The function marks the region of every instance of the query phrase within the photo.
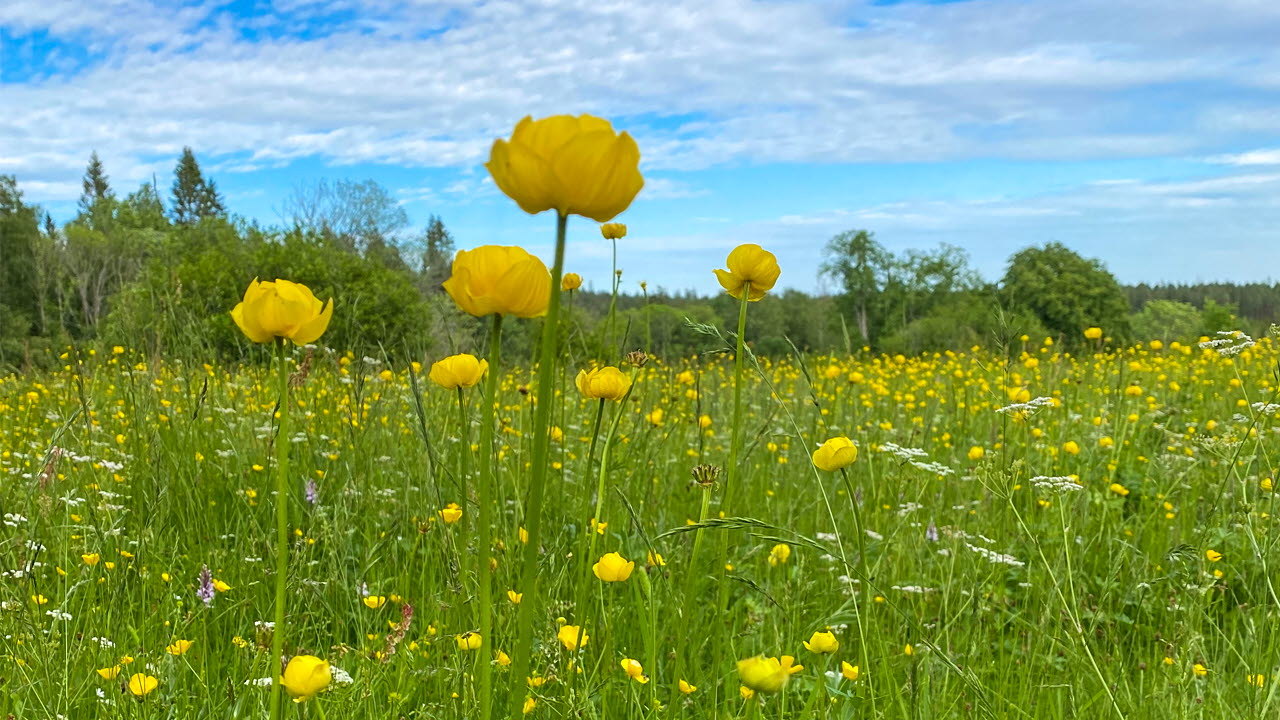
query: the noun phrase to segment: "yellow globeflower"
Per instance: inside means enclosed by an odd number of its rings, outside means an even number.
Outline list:
[[[576,379],[576,386],[584,397],[592,399],[599,399],[618,400],[625,396],[632,383],[631,379],[617,368],[612,366],[580,371]]]
[[[731,251],[726,260],[727,270],[713,270],[720,284],[732,297],[740,299],[743,286],[750,282],[748,301],[754,302],[760,300],[775,284],[780,274],[780,269],[774,255],[755,244],[743,244]]]
[[[1078,455],[1080,451],[1080,447],[1076,441],[1068,441],[1062,444],[1062,448],[1063,452],[1073,455]]]
[[[985,455],[985,449],[981,446],[972,446],[966,456],[972,461],[980,461]]]
[[[779,691],[787,682],[791,673],[783,667],[778,658],[759,656],[738,661],[737,668],[742,685],[754,691],[772,693]]]
[[[639,168],[640,152],[633,138],[626,132],[616,133],[608,120],[585,114],[580,116],[561,115],[535,120],[527,116],[519,122],[509,140],[495,139],[487,167],[498,188],[528,213],[534,214],[553,209],[562,215],[577,214],[602,223],[610,221],[629,206],[644,184]]]
[[[468,651],[480,649],[483,643],[482,637],[479,633],[471,632],[465,632],[455,638],[459,649]]]
[[[1221,560],[1223,556],[1222,553],[1212,549],[1207,549],[1205,554],[1207,559],[1211,562],[1217,562]]]
[[[566,273],[562,276],[561,289],[567,291],[571,291],[576,290],[581,287],[583,281],[580,275],[576,273]]]
[[[631,658],[624,658],[620,663],[623,670],[631,679],[635,680],[641,684],[647,683],[650,679],[644,673],[641,663]]]
[[[328,687],[332,679],[332,672],[328,662],[317,657],[308,655],[301,655],[292,657],[283,673],[282,686],[293,698],[295,703],[301,703],[313,697]]]
[[[449,503],[446,507],[439,511],[440,518],[447,524],[453,524],[459,521],[463,515],[463,511],[457,503]]]
[[[1103,332],[1101,328],[1096,326],[1087,328],[1084,332],[1084,337],[1087,339],[1094,340],[1101,339],[1103,335]]]
[[[787,562],[791,554],[791,549],[789,545],[783,544],[777,544],[772,549],[768,557],[768,561],[770,565],[775,567],[779,565]]]
[[[856,461],[858,454],[858,449],[848,437],[839,436],[827,440],[813,453],[812,460],[815,466],[824,471],[831,472],[844,468]]]
[[[333,301],[322,303],[307,286],[280,279],[262,282],[256,278],[246,290],[242,301],[233,308],[231,315],[236,324],[252,342],[265,343],[277,338],[286,338],[299,345],[314,342],[326,331],[332,315]]]
[[[158,678],[141,673],[138,673],[131,676],[128,681],[128,688],[131,693],[138,697],[143,697],[155,690],[158,686]]]
[[[549,301],[550,275],[542,261],[520,247],[488,245],[469,250],[459,251],[452,265],[451,275],[442,285],[461,310],[476,317],[497,314],[530,318],[544,315]]]
[[[82,561],[85,565],[92,566],[97,565],[100,560],[100,554],[98,553],[81,554]]]
[[[635,565],[635,561],[628,561],[618,553],[614,552],[602,556],[592,569],[597,578],[605,582],[621,582],[627,580],[631,575]]]
[[[562,625],[557,634],[557,638],[568,651],[574,651],[587,644],[589,637],[579,626],[573,625]],[[579,633],[581,631],[581,637],[579,640]]]
[[[166,647],[166,652],[171,655],[180,656],[186,653],[194,643],[195,641],[180,639],[175,641]]]
[[[428,377],[435,384],[446,389],[469,388],[474,386],[480,382],[488,368],[487,360],[479,359],[470,354],[456,354],[433,363]]]
[[[627,232],[627,225],[620,223],[604,223],[600,228],[603,238],[613,240],[620,239],[626,236]]]
[[[816,654],[828,654],[833,653],[839,649],[840,644],[831,631],[815,631],[812,635],[809,641],[803,643],[806,649]]]
[[[853,665],[846,661],[841,661],[841,674],[847,679],[851,681],[856,681],[860,674],[859,666]]]

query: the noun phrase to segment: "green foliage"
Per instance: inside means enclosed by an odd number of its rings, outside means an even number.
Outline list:
[[[1131,325],[1135,338],[1142,340],[1159,340],[1166,343],[1174,340],[1187,341],[1195,340],[1203,332],[1201,328],[1203,324],[1201,314],[1193,305],[1170,300],[1153,300],[1146,303],[1142,310],[1131,317]]]
[[[204,218],[220,217],[226,214],[224,204],[214,182],[204,178],[191,147],[184,147],[183,152],[175,168],[175,178],[172,188],[173,201],[172,210],[174,224],[192,225]]]
[[[1121,339],[1128,337],[1128,303],[1117,281],[1097,259],[1086,259],[1059,243],[1049,243],[1041,247],[1029,247],[1013,255],[1001,285],[1008,306],[1025,308],[1035,315],[1051,333],[1079,343],[1083,329],[1092,326],[1103,327],[1110,337]]]

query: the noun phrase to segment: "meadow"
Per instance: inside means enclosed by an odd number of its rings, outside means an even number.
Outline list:
[[[624,402],[583,398],[571,376],[591,361],[571,356],[557,383],[532,656],[528,677],[510,677],[515,638],[517,576],[535,402],[524,367],[500,371],[492,519],[493,637],[467,643],[478,629],[473,520],[478,390],[447,391],[426,381],[426,370],[320,348],[290,350],[294,372],[287,653],[323,657],[335,668],[329,689],[285,712],[315,717],[474,717],[479,666],[490,665],[501,696],[514,683],[532,717],[1273,717],[1277,643],[1272,490],[1277,347],[1267,338],[1234,354],[1174,342],[1062,352],[1048,339],[1027,339],[1004,354],[970,349],[925,356],[745,358],[741,468],[733,513],[720,516],[733,413],[734,364],[730,353],[620,365],[635,382]],[[61,371],[0,380],[0,471],[3,475],[3,711],[15,717],[262,717],[267,697],[272,616],[274,375],[267,364],[225,367],[169,361],[119,347],[66,352]],[[744,691],[736,662],[757,655],[794,658],[789,681],[776,693]],[[844,435],[861,449],[844,475],[817,470],[809,455],[824,439]],[[636,565],[627,580],[606,583],[585,569],[613,551]],[[805,649],[814,633],[830,630],[839,648],[826,654]],[[563,626],[583,626],[586,639],[574,653],[559,639]],[[157,682],[139,697],[127,685],[137,672]]]
[[[490,328],[444,354],[410,361],[325,346],[331,321],[359,311],[359,293],[323,300],[292,279],[252,280],[235,307],[208,307],[202,318],[238,328],[238,362],[82,341],[0,379],[0,653],[0,711],[13,718],[789,718],[1274,718],[1278,653],[1273,487],[1280,346],[1230,329],[1208,338],[1125,344],[1093,324],[1051,337],[1004,334],[981,346],[918,355],[755,353],[750,315],[769,303],[781,270],[774,255],[754,243],[734,247],[714,276],[737,306],[736,328],[687,322],[702,353],[660,358],[610,311],[594,351],[570,311],[583,278],[565,271],[569,216],[588,218],[615,244],[628,230],[613,222],[643,187],[636,142],[598,117],[524,118],[508,140],[496,140],[487,166],[496,186],[531,215],[555,209],[556,251],[551,269],[522,248],[487,245],[458,252],[441,287],[458,310]],[[502,358],[504,333],[537,332],[537,358]]]

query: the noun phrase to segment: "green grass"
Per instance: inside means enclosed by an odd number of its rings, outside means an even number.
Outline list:
[[[551,444],[534,631],[532,717],[1139,718],[1274,717],[1278,640],[1273,496],[1259,484],[1274,474],[1274,414],[1251,405],[1275,400],[1277,351],[1267,340],[1232,359],[1193,347],[1127,348],[1072,357],[1033,343],[1012,363],[984,351],[909,358],[866,356],[745,365],[742,461],[729,517],[718,517],[722,486],[695,487],[691,469],[728,463],[733,411],[733,358],[666,359],[643,367],[627,402],[607,402],[593,460],[599,463],[614,414],[621,413],[604,469],[603,531],[583,556],[601,468],[588,461],[596,402],[579,398],[570,372],[561,374],[552,417],[564,436]],[[270,633],[254,627],[274,613],[273,374],[262,365],[210,368],[104,349],[56,372],[0,379],[0,501],[3,511],[0,712],[18,717],[261,718],[266,712]],[[286,707],[287,718],[474,718],[479,664],[514,651],[520,539],[534,430],[533,374],[524,368],[502,372],[499,394],[492,539],[495,630],[479,651],[460,650],[456,637],[479,628],[474,546],[437,512],[456,501],[473,524],[479,509],[460,489],[476,487],[477,451],[460,440],[457,396],[417,378],[422,420],[408,369],[320,351],[293,399],[287,654],[317,654],[351,676],[312,701]],[[734,662],[759,653],[794,656],[803,667],[779,694],[742,698]],[[834,435],[848,435],[862,450],[845,481],[811,466],[811,449]],[[627,582],[601,583],[586,569],[608,551],[637,562]],[[1058,403],[1024,419],[996,411],[1025,387],[1028,397],[1054,397]],[[559,622],[584,625],[590,641],[572,655],[555,639]],[[842,645],[832,657],[810,654],[801,643],[830,626]],[[231,587],[207,605],[196,595],[203,566]],[[470,443],[479,444],[480,386],[464,392]],[[1078,475],[1080,490],[1059,493],[1034,487],[1032,477]],[[139,700],[124,687],[135,671],[157,677],[158,689]],[[631,680],[619,664],[626,657],[642,662],[649,683]],[[528,681],[496,665],[495,692]],[[392,656],[388,639],[410,606],[413,618]],[[134,658],[113,681],[98,676],[126,655]],[[195,641],[182,657],[164,651],[176,638]],[[858,681],[840,678],[841,660],[861,666]],[[768,561],[778,543],[793,548],[785,563]],[[861,544],[854,529],[854,502],[868,531]],[[366,606],[364,594],[389,598],[379,610]],[[650,549],[662,555],[665,566],[645,568]],[[675,689],[681,677],[699,688],[688,696]],[[731,571],[715,568],[722,543]],[[966,457],[972,445],[986,449],[980,462]],[[859,577],[862,545],[870,578]]]

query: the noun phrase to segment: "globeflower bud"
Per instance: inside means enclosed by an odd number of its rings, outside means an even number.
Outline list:
[[[602,556],[592,568],[596,577],[605,582],[619,582],[626,581],[631,575],[635,565],[634,561],[628,561],[618,553],[614,552]]]
[[[242,300],[230,313],[234,322],[249,339],[256,343],[266,343],[278,338],[286,338],[298,345],[304,345],[315,341],[326,331],[332,315],[333,300],[322,304],[305,285],[283,280],[260,282],[255,278],[246,290]]]
[[[488,368],[487,361],[468,354],[460,354],[447,357],[433,364],[429,373],[429,379],[438,386],[446,389],[471,388],[480,382]]]
[[[599,399],[618,400],[625,396],[632,384],[630,378],[615,367],[608,366],[603,368],[589,370],[581,370],[576,379],[577,387],[584,397],[591,399]]]
[[[328,687],[332,679],[332,672],[328,662],[312,655],[302,655],[291,658],[283,673],[282,685],[298,704],[313,697]]]
[[[614,240],[624,238],[627,233],[627,225],[620,223],[605,223],[599,227],[604,239]]]
[[[741,298],[743,287],[749,285],[748,302],[760,301],[767,292],[773,288],[780,274],[780,269],[774,255],[755,244],[743,244],[731,251],[726,260],[727,270],[716,269],[714,272],[721,286],[734,298]]]
[[[452,265],[452,273],[442,286],[462,311],[477,317],[493,314],[512,315],[524,318],[538,317],[546,313],[550,295],[550,275],[542,261],[520,247],[487,245],[468,251],[459,251]]]
[[[858,454],[858,449],[848,437],[839,436],[827,440],[813,453],[812,460],[815,466],[824,471],[831,472],[844,468],[856,461]]]
[[[580,275],[576,273],[566,273],[562,276],[561,289],[565,291],[571,291],[576,290],[582,286],[582,279]]]
[[[812,635],[809,641],[803,643],[806,649],[816,654],[828,654],[833,653],[839,649],[840,644],[831,631],[815,631]]]

